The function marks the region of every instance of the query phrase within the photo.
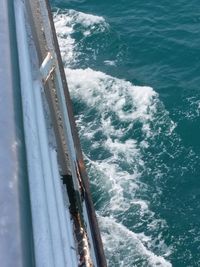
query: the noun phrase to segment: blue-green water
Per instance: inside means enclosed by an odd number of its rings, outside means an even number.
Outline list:
[[[200,4],[198,0],[156,1],[121,0],[115,1],[58,0],[52,2],[53,6],[61,9],[57,13],[54,9],[54,18],[69,86],[73,102],[83,150],[91,182],[91,188],[102,234],[108,265],[113,267],[138,266],[156,266],[195,267],[200,265],[200,137]]]

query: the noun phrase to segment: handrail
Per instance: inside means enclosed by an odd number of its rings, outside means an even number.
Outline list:
[[[45,0],[48,12],[49,19],[51,27],[55,49],[57,57],[59,70],[61,77],[62,82],[64,91],[66,105],[69,117],[74,145],[76,152],[76,156],[77,162],[85,190],[85,199],[90,226],[92,230],[91,233],[95,248],[95,252],[97,263],[99,267],[106,267],[107,265],[105,257],[101,238],[98,224],[94,208],[90,191],[89,182],[84,162],[77,130],[73,113],[73,110],[70,96],[65,75],[62,60],[58,43],[54,24],[50,6],[49,1]]]

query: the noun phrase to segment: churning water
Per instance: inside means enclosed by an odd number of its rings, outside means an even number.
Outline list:
[[[92,194],[100,226],[108,264],[112,267],[155,266],[195,267],[200,265],[200,159],[200,50],[200,6],[197,0],[187,1],[150,1],[120,0],[116,1],[56,0],[52,4],[55,24],[69,87],[72,99],[86,164],[91,181]]]

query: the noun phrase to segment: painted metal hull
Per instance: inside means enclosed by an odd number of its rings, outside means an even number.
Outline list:
[[[1,184],[0,191],[0,256],[1,266],[78,266],[106,266],[102,243],[90,192],[88,179],[84,164],[68,89],[58,45],[50,8],[48,1],[43,0],[25,1],[20,0],[10,1],[2,0],[0,6],[0,34],[1,38],[0,51],[0,80],[2,88],[0,92],[0,123],[1,128],[0,149],[0,178]]]

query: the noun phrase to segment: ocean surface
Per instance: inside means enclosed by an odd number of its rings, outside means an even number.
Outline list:
[[[159,1],[119,0],[51,0],[52,8],[62,56],[72,100],[86,165],[91,181],[91,189],[101,231],[107,260],[109,267],[146,267],[153,266],[196,267],[200,266],[200,2],[196,0]]]

